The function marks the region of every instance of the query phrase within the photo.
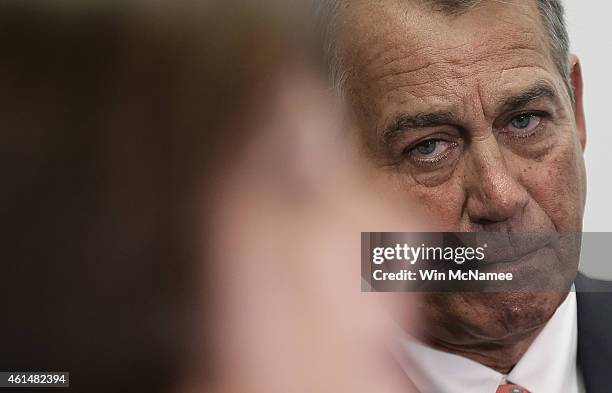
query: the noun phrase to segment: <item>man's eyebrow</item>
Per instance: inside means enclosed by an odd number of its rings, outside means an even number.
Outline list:
[[[408,129],[414,129],[432,127],[451,124],[455,124],[457,120],[451,112],[433,112],[431,113],[419,113],[414,115],[403,113],[398,115],[391,124],[383,131],[382,136],[383,143],[388,144]],[[504,111],[510,111],[519,109],[536,100],[545,97],[553,99],[557,98],[556,90],[547,82],[542,80],[537,82],[532,86],[514,96],[505,99],[501,101],[501,106]]]
[[[511,111],[519,109],[525,106],[531,102],[544,97],[554,99],[557,97],[556,90],[547,82],[542,81],[534,83],[536,84],[515,96],[504,99],[501,103],[501,108],[505,111]]]
[[[431,113],[419,113],[415,115],[403,114],[399,114],[394,120],[389,127],[384,130],[382,136],[384,143],[390,143],[395,138],[408,129],[415,128],[425,128],[453,123],[457,119],[449,112],[435,112]]]

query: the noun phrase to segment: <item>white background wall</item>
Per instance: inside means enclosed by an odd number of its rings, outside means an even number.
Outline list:
[[[564,0],[572,51],[581,58],[585,87],[585,95],[584,99],[587,122],[587,147],[585,155],[588,180],[588,194],[584,225],[584,231],[612,231],[612,2],[605,0]]]

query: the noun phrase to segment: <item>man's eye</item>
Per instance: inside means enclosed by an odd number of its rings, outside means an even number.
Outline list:
[[[542,116],[535,114],[531,113],[527,113],[516,116],[512,118],[506,127],[507,132],[515,134],[516,137],[527,137],[533,134],[534,130],[539,126],[542,121]]]
[[[406,154],[414,161],[420,163],[431,164],[443,160],[456,145],[456,143],[438,139],[428,139],[406,149]]]
[[[429,155],[435,152],[437,147],[438,141],[433,140],[429,140],[424,142],[423,142],[416,146],[415,149],[419,154],[425,155]]]

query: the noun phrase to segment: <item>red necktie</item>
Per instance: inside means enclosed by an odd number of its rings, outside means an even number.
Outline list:
[[[513,384],[503,384],[505,385],[500,385],[497,390],[496,393],[529,393],[529,391],[517,385]]]

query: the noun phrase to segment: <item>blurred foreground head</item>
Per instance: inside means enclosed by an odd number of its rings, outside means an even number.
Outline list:
[[[388,228],[392,220],[378,210],[380,194],[368,191],[362,182],[347,137],[340,134],[339,112],[319,78],[315,37],[309,36],[308,18],[295,6],[248,2],[239,6],[216,2],[30,2],[7,1],[0,6],[2,144],[0,154],[3,191],[0,195],[3,246],[2,307],[7,316],[2,327],[2,370],[70,370],[72,388],[81,391],[249,391],[358,391],[376,386],[377,391],[392,391],[398,384],[383,352],[387,329],[381,322],[384,311],[376,299],[363,299],[359,292],[359,230]]]

